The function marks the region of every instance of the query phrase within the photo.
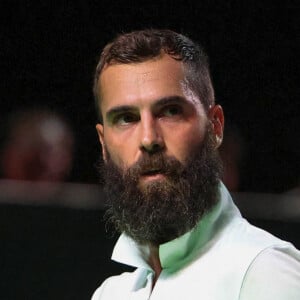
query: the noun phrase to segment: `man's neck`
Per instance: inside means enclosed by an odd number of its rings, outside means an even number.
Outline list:
[[[156,282],[162,270],[161,264],[159,256],[159,248],[160,247],[151,245],[149,246],[150,250],[150,254],[148,263],[149,263],[154,272],[154,277],[152,289],[153,289]]]

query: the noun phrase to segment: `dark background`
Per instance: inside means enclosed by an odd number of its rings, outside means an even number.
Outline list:
[[[238,126],[246,144],[246,156],[243,163],[241,190],[257,192],[282,192],[294,187],[299,179],[299,117],[297,64],[298,52],[296,42],[299,14],[297,14],[298,1],[233,1],[229,0],[141,1],[86,0],[60,1],[6,1],[0,0],[0,138],[4,134],[7,115],[18,110],[35,106],[45,106],[64,115],[73,127],[76,137],[75,164],[70,180],[76,182],[96,183],[98,179],[95,165],[100,154],[95,127],[96,120],[92,92],[93,73],[102,47],[118,33],[147,27],[168,28],[181,32],[202,43],[210,57],[212,74],[216,91],[217,100],[223,107],[228,121]],[[1,300],[20,299],[89,299],[92,293],[108,275],[120,273],[124,268],[108,260],[116,237],[106,233],[102,210],[65,208],[52,206],[15,205],[2,203],[0,207],[0,278]],[[299,246],[299,222],[249,218],[252,222]]]
[[[76,145],[75,162],[71,180],[94,183],[98,180],[95,167],[100,151],[95,130],[96,116],[94,109],[92,91],[93,72],[102,47],[118,33],[147,27],[170,28],[188,35],[202,44],[210,56],[212,74],[216,91],[217,101],[223,106],[227,119],[238,126],[246,142],[247,155],[243,164],[241,191],[270,192],[282,192],[295,186],[299,178],[299,141],[297,62],[296,35],[299,16],[297,12],[297,1],[221,1],[212,0],[198,1],[111,1],[82,0],[64,1],[1,1],[0,3],[0,50],[1,102],[0,125],[3,132],[5,116],[16,110],[33,106],[46,106],[64,115],[71,124],[76,134]]]

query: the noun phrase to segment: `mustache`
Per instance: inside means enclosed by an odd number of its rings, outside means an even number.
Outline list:
[[[143,175],[155,173],[159,173],[171,176],[178,175],[182,174],[184,168],[183,164],[174,157],[166,155],[162,153],[158,153],[152,154],[145,153],[125,172],[124,176],[129,176],[133,178],[136,178]]]

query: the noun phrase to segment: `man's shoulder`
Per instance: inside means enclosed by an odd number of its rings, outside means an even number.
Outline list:
[[[283,240],[262,229],[252,225],[242,218],[238,218],[229,226],[225,229],[215,246],[210,249],[212,253],[211,257],[215,262],[228,264],[227,269],[227,273],[230,269],[234,274],[245,274],[253,262],[262,255],[266,258],[273,254],[274,252],[282,252],[295,257],[300,261],[300,252],[289,242]]]
[[[222,239],[225,245],[237,247],[246,247],[249,249],[253,249],[262,250],[270,247],[279,245],[284,246],[289,246],[290,244],[289,242],[285,241],[265,230],[255,226],[251,224],[245,219],[241,217],[242,218],[237,218],[231,222],[231,223],[228,227],[224,232]]]
[[[275,300],[280,299],[287,299],[292,300],[300,299],[300,252],[290,244],[286,244],[286,246],[273,246],[263,250],[254,258],[247,270],[244,277],[240,294],[240,299],[270,299]]]
[[[129,292],[137,278],[140,271],[138,268],[137,270],[136,270],[132,272],[125,272],[119,275],[108,277],[94,293],[91,300],[122,299],[124,299],[124,295]]]
[[[286,295],[291,295],[291,298],[273,298],[276,299],[298,299],[299,293],[296,293],[297,289],[300,291],[300,252],[290,243],[282,240],[274,236],[270,233],[250,224],[244,219],[240,218],[224,230],[221,238],[216,240],[212,247],[208,248],[206,252],[197,257],[191,268],[186,268],[184,275],[189,275],[191,271],[191,278],[199,278],[199,283],[204,284],[208,290],[207,294],[209,299],[222,299],[220,295],[220,290],[210,290],[209,287],[226,287],[228,297],[223,299],[272,299],[265,296],[274,294],[268,291],[272,288],[271,284],[273,279],[277,289],[282,291],[280,295],[284,295],[284,291],[290,288],[290,292]],[[255,297],[255,291],[260,289],[262,297]],[[205,270],[218,270],[217,272],[211,271],[202,272]],[[261,280],[265,275],[269,279]],[[261,282],[269,283],[264,286]]]

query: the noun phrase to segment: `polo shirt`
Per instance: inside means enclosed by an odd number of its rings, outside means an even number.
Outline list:
[[[220,182],[219,193],[219,201],[210,212],[205,215],[193,229],[180,237],[159,246],[159,257],[161,262],[162,270],[153,288],[154,273],[148,262],[149,248],[138,244],[132,239],[124,234],[121,235],[113,251],[112,259],[118,262],[135,267],[136,270],[106,279],[93,295],[92,300],[159,300],[192,300],[196,299],[203,300],[300,300],[300,252],[290,243],[277,238],[265,231],[249,224],[241,215],[224,185]]]

